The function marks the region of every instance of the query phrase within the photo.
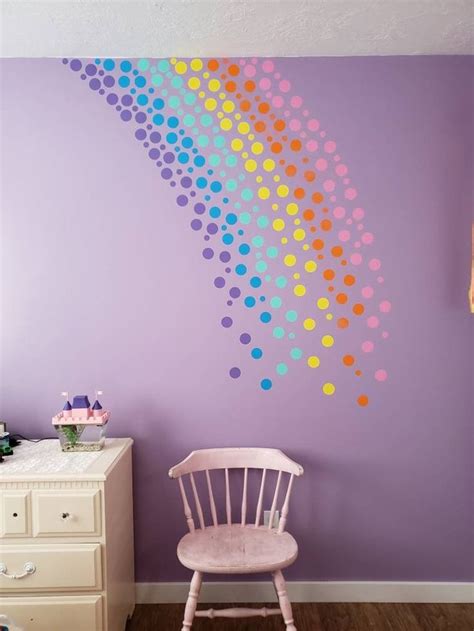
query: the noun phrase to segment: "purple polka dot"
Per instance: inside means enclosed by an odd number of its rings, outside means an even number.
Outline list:
[[[68,63],[68,59],[67,58],[63,58],[62,61],[63,64],[67,64]]]
[[[233,305],[233,301],[232,300],[228,300],[226,304],[229,306],[232,306]]]
[[[216,277],[214,281],[214,283],[215,287],[219,288],[223,288],[224,287],[226,282],[224,278],[222,277]]]
[[[143,124],[147,119],[146,115],[142,112],[138,112],[135,116],[136,123]]]
[[[230,267],[226,267],[225,270],[226,273],[230,273],[231,272],[231,268]]]
[[[196,203],[194,207],[194,212],[195,210],[196,214],[203,214],[205,211],[205,206],[203,203],[199,202],[200,203]]]
[[[101,88],[99,91],[100,96],[101,95],[104,95],[105,94],[105,90]]]
[[[101,83],[99,79],[95,78],[92,78],[89,83],[89,87],[93,90],[97,90],[101,87]]]
[[[237,367],[232,367],[229,372],[230,376],[234,379],[239,378],[241,375],[241,370]]]
[[[137,112],[138,110],[138,108],[135,104],[132,108],[133,113],[134,112]]]
[[[115,83],[115,78],[110,75],[108,75],[104,77],[103,82],[106,87],[109,88],[113,87]]]
[[[202,228],[202,224],[201,220],[196,218],[191,221],[191,228],[196,231],[200,230]]]
[[[221,323],[224,328],[229,328],[232,326],[233,322],[232,318],[228,317],[230,316],[224,316],[226,317],[222,318]]]
[[[87,75],[92,77],[93,76],[97,73],[97,67],[93,64],[88,64],[85,69],[85,71]]]
[[[236,298],[238,298],[241,294],[241,292],[239,288],[237,287],[232,287],[229,292],[230,296],[235,299]]]
[[[77,71],[81,70],[82,66],[82,64],[80,60],[78,59],[73,59],[70,63],[70,67],[72,70],[77,72]]]
[[[156,148],[152,148],[148,153],[149,157],[154,160],[157,160],[160,156],[160,151]]]
[[[161,138],[161,134],[157,131],[153,131],[150,135],[150,140],[155,143],[160,142]]]
[[[242,333],[239,338],[241,343],[245,345],[249,344],[251,341],[251,336],[247,333]]]
[[[145,130],[143,129],[137,129],[135,133],[135,136],[137,140],[143,140],[145,139],[147,135]]]
[[[120,112],[122,108],[120,105],[117,105],[115,109],[116,109],[116,111]]]
[[[170,164],[174,162],[175,158],[173,153],[169,152],[165,153],[163,158],[165,162],[166,163]]]
[[[216,234],[218,230],[218,226],[214,223],[210,223],[207,227],[207,232],[210,234]]]
[[[130,121],[132,117],[132,113],[128,110],[123,110],[120,115],[122,120],[126,122]]]
[[[171,187],[175,187],[176,186],[176,182],[175,181],[171,181],[170,184]]]
[[[212,259],[214,255],[214,250],[213,252],[212,248],[205,248],[202,253],[203,257],[208,260]]]
[[[103,70],[100,70],[98,74],[99,74],[99,76],[103,77],[105,73],[104,72]]]
[[[171,178],[172,177],[172,173],[171,169],[167,168],[165,168],[161,171],[161,175],[163,179],[167,180]]]
[[[179,206],[183,207],[187,205],[189,200],[188,201],[188,197],[185,195],[182,194],[177,197],[177,202]]]
[[[114,105],[116,104],[118,100],[118,96],[114,93],[109,93],[106,99],[107,101],[110,105]]]
[[[210,240],[210,236],[206,234],[204,237],[205,242],[206,241],[209,241]]]
[[[196,195],[196,193],[194,190],[190,192],[190,196],[193,197],[197,196]]]
[[[231,254],[227,251],[224,251],[220,253],[219,257],[221,261],[221,262],[225,263],[229,262],[231,258]]]

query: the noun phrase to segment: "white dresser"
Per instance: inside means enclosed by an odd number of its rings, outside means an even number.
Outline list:
[[[132,492],[132,439],[107,439],[104,449],[100,452],[78,453],[62,453],[57,440],[49,440],[38,443],[22,443],[0,466],[0,613],[8,614],[23,631],[124,631],[127,619],[134,611],[133,513]]]

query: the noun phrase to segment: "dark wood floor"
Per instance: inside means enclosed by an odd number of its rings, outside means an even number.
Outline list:
[[[442,604],[344,603],[295,603],[293,607],[295,621],[298,631],[474,631],[474,606],[465,604]],[[184,605],[137,605],[133,618],[126,631],[180,631],[184,609]],[[191,631],[284,631],[284,625],[279,615],[268,619],[254,618],[235,620],[220,619],[216,620],[196,619]],[[244,605],[206,604],[204,608],[223,608],[229,606],[243,606],[258,607],[254,604]],[[276,606],[273,602],[266,606]]]

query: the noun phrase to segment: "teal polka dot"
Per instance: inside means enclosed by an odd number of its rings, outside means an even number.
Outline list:
[[[271,275],[267,274],[266,276],[265,274],[265,279],[267,282],[271,281]]]
[[[191,93],[186,93],[183,100],[188,105],[192,105],[195,103],[196,99],[196,98],[195,94]],[[201,108],[196,108],[196,111],[201,111]]]
[[[173,87],[177,89],[181,87],[183,83],[183,82],[182,78],[178,76],[174,76],[171,83]]]
[[[162,59],[158,64],[158,68],[161,72],[165,72],[169,70],[170,65],[168,61],[166,59]]]
[[[229,180],[228,180],[226,184],[226,189],[232,192],[236,190],[238,185],[238,183],[233,179]]]
[[[294,310],[290,310],[286,312],[285,317],[288,322],[294,322],[296,321],[298,316],[296,311]]]
[[[283,327],[278,326],[273,329],[273,336],[278,339],[282,339],[284,337],[285,333]]]
[[[252,244],[256,247],[262,247],[264,243],[264,238],[259,235],[257,235],[252,238]]]
[[[291,358],[295,360],[299,360],[303,356],[303,352],[300,348],[296,347],[295,347],[291,349],[290,354]]]
[[[235,167],[237,163],[237,159],[236,156],[232,155],[228,155],[230,156],[227,156],[225,161],[228,167]]]
[[[269,226],[269,222],[268,218],[264,215],[260,215],[257,220],[257,225],[261,228],[263,229]]]
[[[240,223],[244,224],[242,225],[246,225],[250,224],[251,220],[251,216],[250,213],[246,212],[242,212],[239,217]]]
[[[272,247],[267,248],[267,256],[270,258],[276,258],[278,255],[278,248],[274,246],[270,246]]]
[[[252,190],[248,188],[244,188],[241,193],[242,200],[249,201],[253,198],[253,192]]]
[[[286,277],[282,276],[278,276],[275,280],[275,285],[280,288],[284,288],[287,284],[287,280]]]
[[[208,160],[210,165],[214,167],[218,166],[220,163],[220,156],[216,154],[211,154]]]
[[[179,97],[175,96],[171,96],[168,101],[169,106],[174,109],[178,108],[180,104],[180,100]]]
[[[216,148],[223,148],[225,145],[225,138],[222,136],[216,136],[214,139],[214,144]]]
[[[208,114],[203,114],[201,117],[201,124],[205,127],[207,127],[211,125],[212,123],[212,117]]]
[[[195,123],[195,117],[190,114],[186,114],[183,119],[183,124],[186,126],[190,127],[194,125]]]
[[[288,367],[285,363],[281,362],[282,363],[277,364],[276,368],[276,372],[280,375],[282,376],[288,373]]]
[[[204,147],[208,146],[209,142],[209,140],[208,136],[204,135],[200,135],[197,139],[197,144],[198,142],[199,146]]]
[[[262,260],[263,261],[258,261],[255,266],[256,271],[260,273],[262,273],[266,271],[268,266],[266,262]]]
[[[289,333],[288,336],[288,338],[292,340],[295,339],[295,333],[291,332],[293,333]]]
[[[149,65],[149,61],[146,59],[139,59],[137,65],[140,71],[145,71],[148,69]]]
[[[275,296],[270,300],[271,307],[276,309],[281,307],[282,303],[281,297]]]

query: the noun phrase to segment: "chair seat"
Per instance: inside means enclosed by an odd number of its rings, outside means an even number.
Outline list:
[[[296,559],[298,552],[298,547],[294,538],[286,532],[280,534],[265,527],[243,526],[237,524],[210,527],[187,534],[180,540],[177,550],[178,558],[183,565],[191,570],[210,573],[241,574],[245,573],[270,572],[289,566]]]

